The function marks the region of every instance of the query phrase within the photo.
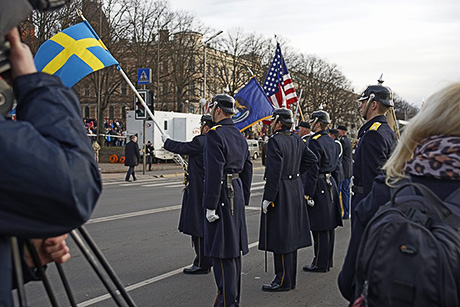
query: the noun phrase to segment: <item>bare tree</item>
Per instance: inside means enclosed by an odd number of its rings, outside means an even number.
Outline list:
[[[332,122],[334,126],[338,123],[354,123],[359,115],[356,102],[356,94],[354,94],[350,81],[345,77],[336,64],[331,64],[324,60],[316,56],[310,55],[301,55],[295,64],[297,81],[300,87],[304,89],[302,98],[300,104],[302,110],[306,116],[321,107],[330,114]]]
[[[203,61],[203,47],[202,43],[203,33],[209,31],[191,15],[187,12],[179,11],[175,15],[170,27],[174,32],[172,41],[168,46],[168,60],[171,65],[169,72],[168,78],[171,82],[175,96],[175,100],[173,103],[173,110],[181,113],[184,99],[191,100],[199,96],[201,91],[199,87],[202,83],[203,77],[202,69],[200,68]]]
[[[262,60],[264,56],[263,52],[269,42],[260,35],[243,33],[241,29],[237,28],[227,33],[226,37],[220,41],[219,49],[224,51],[223,58],[220,62],[217,79],[222,87],[229,86],[229,94],[233,96],[238,90],[246,84],[251,76],[250,71],[257,75],[261,75],[263,71],[262,66]]]
[[[152,73],[155,77],[152,76],[152,84],[146,87],[154,92],[157,105],[161,108],[160,101],[164,106],[165,99],[161,95],[167,96],[169,92],[162,92],[160,86],[160,81],[168,76],[167,69],[160,72],[161,63],[167,58],[169,46],[169,41],[170,37],[168,28],[175,16],[171,11],[166,1],[157,1],[153,2],[146,0],[124,0],[124,6],[128,8],[125,15],[124,22],[128,28],[127,35],[120,39],[125,41],[125,51],[128,59],[127,63],[127,74],[131,76],[136,76],[136,68],[152,68]]]
[[[395,111],[397,119],[404,120],[408,120],[413,117],[418,113],[419,109],[415,106],[409,103],[395,93],[393,93],[393,98],[395,106]]]

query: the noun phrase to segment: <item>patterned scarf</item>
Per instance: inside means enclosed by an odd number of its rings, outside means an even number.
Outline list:
[[[437,135],[422,140],[415,150],[413,158],[405,163],[404,170],[407,173],[413,175],[431,177],[439,179],[460,180],[460,137]]]

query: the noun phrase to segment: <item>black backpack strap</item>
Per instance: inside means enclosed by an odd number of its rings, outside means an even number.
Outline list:
[[[460,188],[459,188],[453,192],[453,193],[449,195],[445,201],[446,202],[457,206],[460,207]],[[460,182],[459,183],[460,185]]]
[[[402,195],[415,195],[416,193],[414,188],[412,184],[411,185],[412,181],[410,177],[404,177],[398,181],[396,186],[392,187],[390,187],[390,191],[391,199],[394,200],[395,194]],[[402,188],[401,188],[404,184],[405,186],[406,187]]]
[[[394,204],[396,195],[403,189],[409,186],[413,186],[419,190],[428,203],[432,205],[441,220],[445,223],[457,229],[460,229],[460,208],[456,206],[460,206],[460,189],[458,189],[451,194],[448,198],[445,203],[433,192],[428,188],[421,184],[409,182],[402,185],[396,190],[392,196],[391,203]]]

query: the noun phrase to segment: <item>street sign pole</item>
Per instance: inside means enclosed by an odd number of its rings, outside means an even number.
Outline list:
[[[143,122],[143,175],[145,175],[146,171],[146,119],[144,119]]]
[[[135,94],[141,103],[145,108],[146,112],[147,112],[151,119],[159,130],[162,136],[165,134],[164,130],[162,129],[159,123],[149,108],[146,104],[144,100],[139,94],[139,93],[127,76],[123,70],[119,65],[117,68],[124,79],[127,83],[128,85]],[[183,159],[180,155],[176,155],[178,156],[178,160],[185,163]]]
[[[145,175],[146,171],[146,122],[147,118],[146,118],[144,119],[143,120],[143,175]],[[145,91],[146,87],[145,84],[143,84],[143,88]],[[148,94],[146,94],[146,100]]]

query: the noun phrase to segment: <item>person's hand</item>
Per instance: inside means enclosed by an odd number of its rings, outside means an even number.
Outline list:
[[[40,259],[41,265],[45,265],[51,262],[63,263],[70,259],[71,256],[69,252],[70,251],[65,241],[68,235],[64,233],[64,235],[46,239],[33,239],[31,240],[37,252]],[[25,260],[29,267],[35,267],[35,264],[27,248],[25,248]]]
[[[309,205],[309,206],[313,207],[315,204],[314,200],[310,198],[311,197],[306,195],[304,196],[306,201],[307,201],[307,205]]]
[[[11,68],[13,78],[20,76],[30,74],[38,72],[37,71],[33,58],[32,54],[28,46],[21,42],[20,35],[17,28],[13,28],[7,35],[6,38],[11,44],[9,59],[12,69]]]
[[[161,134],[162,141],[164,142],[171,137],[167,134],[163,134],[162,136]]]
[[[263,200],[262,207],[264,215],[265,214],[267,213],[268,209],[268,208],[272,202],[267,200]]]
[[[214,210],[206,209],[206,216],[207,220],[211,223],[218,220],[220,218],[217,214],[216,216],[216,211]]]

